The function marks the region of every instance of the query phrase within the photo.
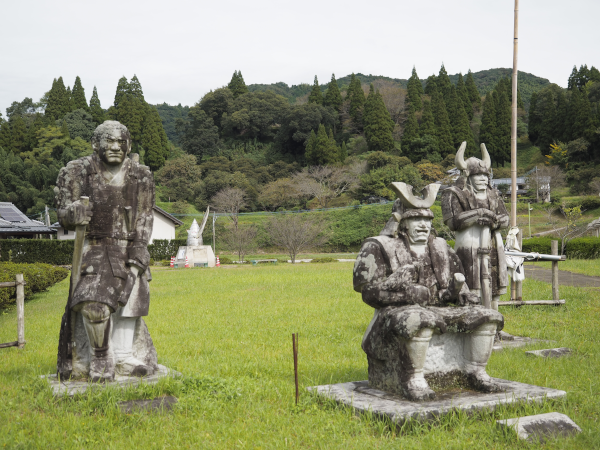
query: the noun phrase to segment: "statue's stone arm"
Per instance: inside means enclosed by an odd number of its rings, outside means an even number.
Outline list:
[[[86,175],[84,165],[81,160],[77,160],[70,162],[60,170],[56,186],[54,189],[59,223],[65,228],[73,231],[77,225],[87,225],[92,215],[92,203],[88,206],[81,204],[80,197],[83,193],[83,181]]]
[[[498,215],[489,209],[481,208],[464,211],[459,201],[453,193],[445,196],[442,202],[442,210],[444,223],[449,227],[451,231],[461,231],[476,224],[481,225],[488,225],[496,229]]]
[[[155,200],[155,190],[152,175],[148,169],[144,166],[140,166],[141,175],[138,187],[137,210],[135,216],[135,223],[130,225],[135,233],[135,237],[132,245],[129,250],[129,259],[128,264],[137,266],[143,271],[149,266],[150,257],[147,246],[151,236],[153,225],[153,214],[152,210]]]
[[[430,292],[426,287],[416,284],[414,280],[418,279],[417,268],[413,265],[406,265],[400,268],[396,272],[390,273],[390,268],[379,245],[373,242],[366,242],[361,249],[354,268],[354,289],[362,294],[363,301],[374,308],[382,308],[388,306],[399,306],[411,304],[428,304],[430,297]]]

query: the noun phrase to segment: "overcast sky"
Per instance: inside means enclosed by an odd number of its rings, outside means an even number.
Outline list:
[[[361,1],[211,0],[129,1],[19,0],[4,2],[0,16],[0,110],[5,116],[5,110],[13,101],[31,97],[36,101],[51,88],[53,78],[62,76],[66,85],[72,86],[76,75],[80,76],[89,101],[95,84],[104,109],[112,104],[118,79],[124,74],[128,79],[137,74],[148,102],[193,105],[207,92],[228,83],[234,70],[241,70],[247,84],[284,81],[288,84],[311,83],[315,74],[323,85],[334,72],[338,78],[354,72],[408,79],[414,64],[421,79],[438,72],[443,61],[449,74],[512,66],[514,0],[379,0]],[[600,68],[599,32],[600,0],[520,0],[519,70],[532,73],[565,87],[573,65],[589,64]]]

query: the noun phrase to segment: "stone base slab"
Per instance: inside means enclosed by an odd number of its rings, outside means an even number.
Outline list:
[[[544,442],[546,437],[567,437],[573,435],[582,431],[580,427],[576,424],[567,416],[560,413],[553,412],[549,413],[495,421],[500,427],[514,430],[519,438],[524,440]]]
[[[126,388],[132,386],[136,386],[142,383],[151,384],[156,384],[161,378],[168,377],[178,377],[182,374],[159,364],[158,369],[153,375],[145,377],[115,376],[114,382],[94,383],[88,381],[78,380],[64,380],[59,381],[56,374],[46,375],[42,375],[41,378],[45,378],[52,389],[55,396],[62,396],[66,395],[71,396],[84,393],[89,389],[121,388]]]
[[[541,402],[544,398],[554,399],[566,396],[566,391],[547,388],[494,378],[495,381],[503,385],[507,391],[499,393],[486,393],[464,390],[457,390],[439,394],[435,400],[423,402],[414,402],[397,395],[391,394],[369,387],[368,381],[363,381],[308,387],[307,390],[349,406],[360,412],[371,412],[378,415],[385,415],[395,422],[401,423],[408,419],[427,420],[446,414],[454,410],[473,411],[488,409],[492,410],[499,405],[523,402]]]
[[[558,348],[539,350],[527,351],[524,353],[528,356],[549,357],[558,358],[564,356],[569,356],[573,351],[569,348],[561,347],[563,348]]]

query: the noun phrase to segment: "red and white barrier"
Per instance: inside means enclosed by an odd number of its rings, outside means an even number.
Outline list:
[[[191,267],[189,265],[188,257],[186,255],[185,266],[183,267],[187,268]]]
[[[220,259],[218,255],[216,257],[216,267],[220,267]]]
[[[175,258],[175,256],[173,256],[171,257],[170,266],[172,268],[174,268]]]

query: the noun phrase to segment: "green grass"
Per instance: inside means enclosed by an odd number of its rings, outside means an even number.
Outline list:
[[[522,348],[493,353],[488,368],[490,375],[568,391],[568,399],[533,405],[503,407],[492,413],[481,413],[471,417],[459,412],[427,425],[410,423],[399,429],[368,415],[356,415],[349,409],[304,393],[305,386],[367,379],[367,362],[359,343],[373,312],[352,289],[352,263],[234,267],[222,269],[155,270],[151,288],[152,302],[147,322],[159,355],[159,362],[184,373],[184,380],[165,381],[153,387],[95,393],[70,399],[54,398],[39,376],[55,371],[57,339],[68,286],[66,280],[26,303],[26,349],[0,349],[0,448],[219,448],[303,448],[386,449],[539,448],[537,444],[524,443],[496,428],[494,420],[553,411],[566,413],[584,430],[578,437],[548,442],[544,448],[563,449],[600,448],[600,359],[597,352],[600,333],[600,293],[591,290],[560,287],[568,303],[561,307],[503,308],[507,332],[557,341],[550,344],[534,344],[530,348],[572,347],[576,354],[564,359],[526,358]],[[153,397],[169,394],[179,397],[179,403],[172,413],[120,413],[115,403],[121,400]],[[290,334],[299,332],[300,405],[294,406],[293,367]],[[0,315],[0,343],[16,339],[15,311]],[[524,297],[551,298],[550,285],[526,279]]]
[[[597,260],[573,259],[568,259],[565,261],[559,262],[558,266],[560,270],[568,271],[574,273],[582,274],[590,276],[600,276],[600,262]],[[549,269],[553,266],[550,261],[540,261],[538,262],[525,263]]]

